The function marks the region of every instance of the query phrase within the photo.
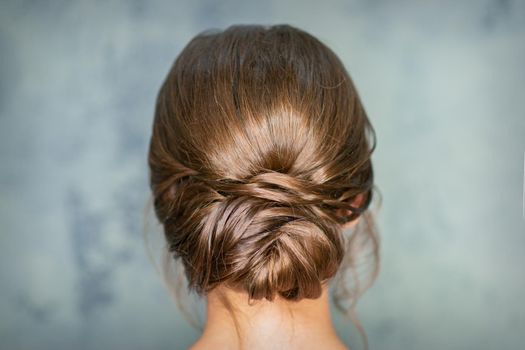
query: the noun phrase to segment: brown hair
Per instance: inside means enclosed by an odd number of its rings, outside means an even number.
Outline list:
[[[246,292],[250,299],[272,299],[277,295],[292,301],[320,297],[322,284],[341,275],[334,293],[336,306],[350,314],[359,295],[372,283],[378,273],[379,245],[377,230],[369,207],[374,189],[371,155],[376,145],[375,134],[352,81],[343,64],[332,50],[307,32],[286,24],[272,26],[254,25],[233,25],[224,30],[208,30],[200,33],[189,42],[176,59],[158,93],[149,152],[150,183],[156,217],[162,225],[171,259],[182,261],[189,288],[202,296],[219,285]],[[359,282],[357,257],[367,244],[372,248],[372,273],[365,289]],[[356,283],[352,290],[347,287],[341,271],[352,267]],[[351,236],[344,235],[341,225],[362,216]],[[343,300],[352,299],[351,307],[344,307]]]

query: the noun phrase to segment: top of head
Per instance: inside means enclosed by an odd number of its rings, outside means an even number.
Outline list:
[[[354,219],[367,209],[372,197],[373,175],[370,157],[375,147],[375,139],[370,145],[369,134],[375,135],[350,77],[338,57],[325,45],[310,34],[289,25],[233,25],[223,31],[206,31],[193,38],[177,57],[158,94],[149,152],[150,180],[156,214],[163,227],[170,251],[183,262],[190,287],[203,294],[220,284],[247,292],[252,299],[273,299],[276,293],[287,299],[317,298],[321,293],[321,284],[336,274],[345,252],[341,224]],[[352,206],[358,196],[364,198],[358,207]],[[351,215],[338,215],[342,211]]]

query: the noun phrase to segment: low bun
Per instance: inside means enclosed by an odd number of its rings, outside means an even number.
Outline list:
[[[336,273],[344,253],[343,246],[338,238],[339,232],[329,232],[313,222],[306,219],[297,219],[285,223],[275,231],[268,233],[268,242],[259,250],[258,244],[252,245],[254,260],[243,266],[245,277],[241,274],[239,280],[244,284],[244,288],[252,299],[258,299],[265,298],[272,301],[275,293],[288,300],[300,300],[304,298],[316,299],[322,294],[322,283],[326,281]]]
[[[209,185],[213,182],[195,179],[183,182],[173,188],[170,200],[171,214],[165,223],[166,233],[172,252],[183,260],[190,287],[203,294],[224,282],[233,289],[246,291],[252,299],[274,299],[277,292],[284,299],[297,300],[304,298],[317,298],[321,293],[321,285],[335,274],[344,255],[344,244],[340,225],[318,205],[322,203],[321,192],[312,190],[312,186],[305,187],[307,182],[276,172],[256,174],[250,181],[224,182],[216,181],[214,188]],[[159,203],[158,210],[163,211]]]

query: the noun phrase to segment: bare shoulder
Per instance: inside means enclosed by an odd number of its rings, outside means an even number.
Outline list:
[[[202,337],[201,337],[188,348],[187,350],[201,350],[218,349],[216,350],[225,349],[232,349],[231,344],[226,342],[219,339],[213,339]]]
[[[187,350],[203,350],[208,349],[210,348],[210,344],[208,344],[200,339],[199,339],[190,346]]]
[[[331,341],[326,341],[321,344],[317,344],[313,343],[309,344],[308,348],[311,349],[318,349],[323,348],[321,349],[338,350],[350,350],[343,342],[338,339],[337,340]]]

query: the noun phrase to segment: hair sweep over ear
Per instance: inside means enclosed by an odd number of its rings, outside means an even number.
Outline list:
[[[158,93],[148,156],[150,179],[155,214],[162,226],[170,254],[183,265],[189,288],[202,296],[221,284],[248,294],[251,299],[274,299],[276,295],[292,301],[320,297],[322,285],[348,267],[357,268],[357,254],[366,241],[371,247],[372,263],[371,284],[378,270],[378,234],[369,208],[375,189],[371,157],[376,145],[375,134],[352,81],[343,64],[333,51],[318,39],[302,30],[286,24],[272,25],[233,25],[224,30],[209,30],[199,33],[185,46],[174,62]],[[356,299],[360,292],[350,290],[341,282],[334,293],[334,297]],[[344,233],[342,225],[363,216],[349,238]],[[359,195],[363,198],[356,207],[355,200]],[[341,209],[350,215],[338,215]]]

